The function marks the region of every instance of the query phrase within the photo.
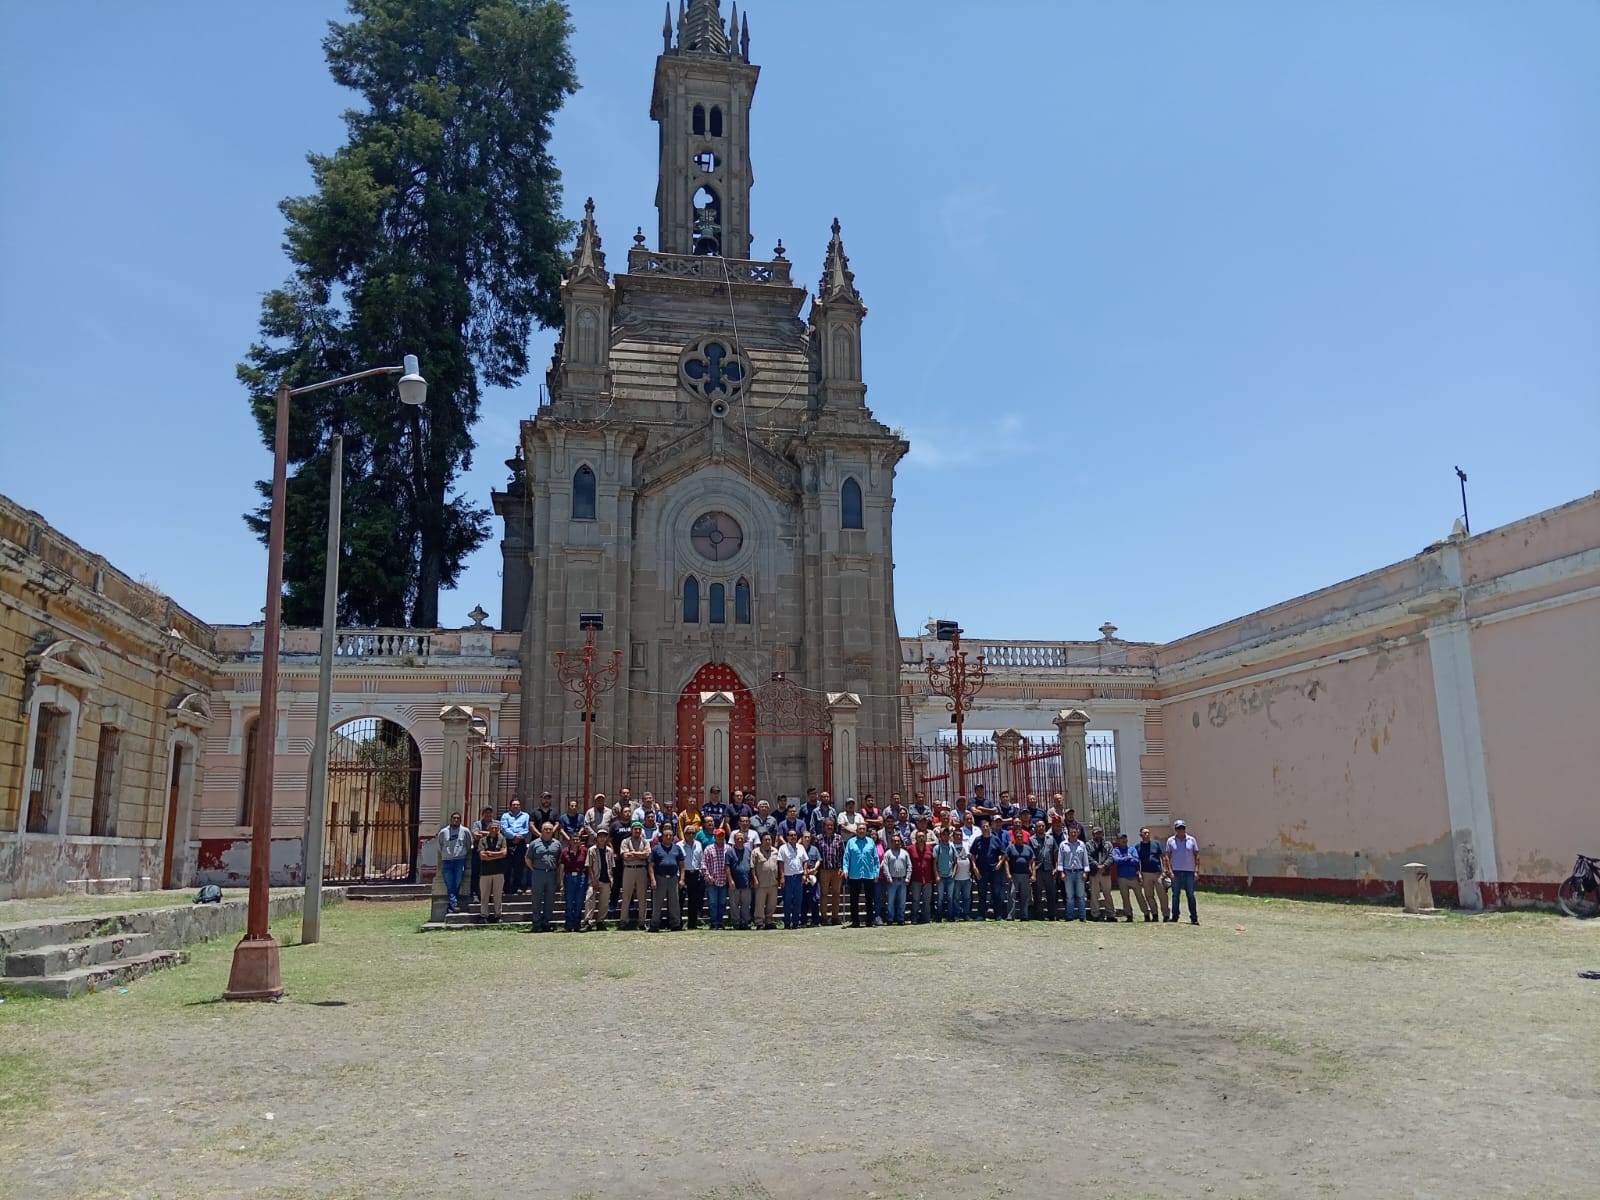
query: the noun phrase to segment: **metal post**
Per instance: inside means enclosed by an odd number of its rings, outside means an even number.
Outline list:
[[[1467,475],[1456,465],[1455,471],[1460,483],[1463,511],[1462,518],[1465,532],[1470,536],[1470,521],[1468,515],[1466,489]]]
[[[331,695],[336,629],[342,511],[342,435],[335,434],[330,442],[330,475],[327,536],[316,727],[310,770],[310,787],[305,836],[305,892],[303,905],[302,944],[317,943],[320,937],[324,845],[327,807],[327,763],[330,737]]]
[[[276,1000],[283,995],[278,944],[270,935],[269,904],[273,780],[278,701],[279,645],[281,622],[283,547],[285,534],[286,474],[290,389],[285,381],[278,386],[276,401],[274,457],[268,551],[268,570],[258,733],[256,748],[252,832],[246,936],[236,945],[225,1000]]]

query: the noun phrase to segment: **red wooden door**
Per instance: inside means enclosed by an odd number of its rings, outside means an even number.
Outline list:
[[[708,663],[701,668],[681,693],[677,713],[677,744],[679,748],[678,797],[680,801],[690,796],[702,799],[704,785],[702,757],[698,752],[703,742],[703,721],[699,704],[700,692],[728,691],[735,700],[730,732],[730,787],[742,789],[755,785],[755,735],[756,716],[754,698],[732,666]]]

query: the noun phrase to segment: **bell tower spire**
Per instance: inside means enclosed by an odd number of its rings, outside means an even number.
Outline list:
[[[751,247],[750,193],[754,180],[749,151],[750,130],[749,113],[760,69],[749,62],[748,16],[741,22],[736,8],[726,24],[718,0],[690,0],[678,15],[675,45],[664,28],[665,49],[657,60],[650,116],[661,126],[657,202],[660,252],[747,258]]]

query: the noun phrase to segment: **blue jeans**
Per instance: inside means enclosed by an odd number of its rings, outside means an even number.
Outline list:
[[[905,880],[891,880],[886,885],[885,918],[887,922],[902,923],[906,920],[906,905],[907,885]]]
[[[1082,921],[1086,919],[1087,903],[1087,887],[1082,871],[1066,871],[1064,880],[1065,902],[1066,906],[1065,919]]]
[[[566,930],[575,931],[579,928],[588,887],[588,880],[585,874],[577,872],[567,872],[564,878],[563,903],[563,925]]]
[[[882,920],[882,909],[887,886],[881,878],[872,880],[869,895],[870,901],[868,915],[870,924],[880,924]]]
[[[784,927],[788,929],[800,928],[803,899],[803,876],[799,874],[784,876],[782,890],[782,907]]]
[[[448,909],[452,912],[458,911],[460,890],[464,877],[467,860],[463,859],[446,859],[441,861],[440,867],[448,897]]]
[[[955,903],[956,919],[964,921],[971,919],[972,901],[972,882],[970,878],[955,880]]]
[[[706,888],[710,924],[711,928],[720,930],[723,926],[729,899],[729,885],[716,885],[708,884]]]
[[[937,879],[934,909],[935,918],[942,921],[952,921],[956,919],[956,882],[953,877]]]
[[[1192,922],[1197,920],[1195,881],[1197,874],[1193,871],[1172,870],[1173,880],[1171,894],[1171,920],[1175,921],[1179,919],[1179,911],[1180,895],[1187,894],[1189,916]]]

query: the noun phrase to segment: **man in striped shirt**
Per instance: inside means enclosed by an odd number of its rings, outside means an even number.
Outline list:
[[[727,909],[729,894],[728,848],[726,842],[726,830],[719,827],[713,831],[713,843],[704,849],[700,865],[708,903],[710,926],[713,930],[722,930]]]

